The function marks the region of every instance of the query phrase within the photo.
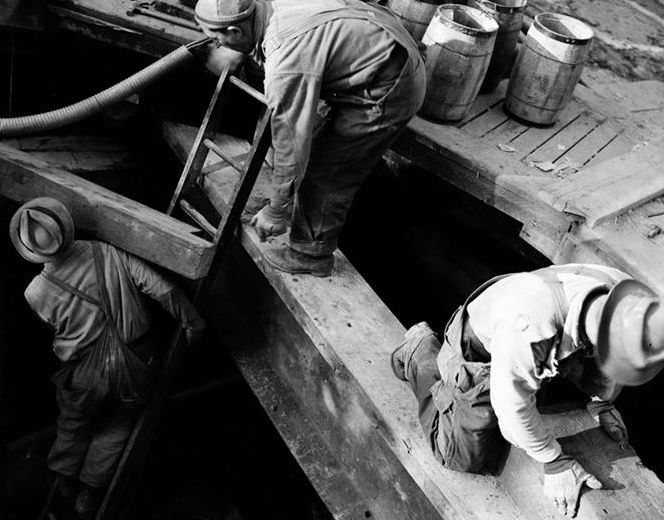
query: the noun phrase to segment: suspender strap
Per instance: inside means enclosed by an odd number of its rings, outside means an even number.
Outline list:
[[[111,309],[110,300],[104,280],[103,259],[101,249],[98,242],[92,242],[92,249],[95,268],[96,272],[102,307],[107,317],[108,322],[114,332],[116,337],[121,343],[125,344],[116,325]]]
[[[42,272],[41,275],[47,280],[53,284],[57,286],[66,292],[68,292],[84,300],[85,301],[103,309],[101,302],[92,297],[78,289],[70,285],[56,277],[50,273],[46,272]]]
[[[499,275],[488,280],[474,290],[461,307],[460,311],[461,313],[461,325],[460,338],[464,338],[464,331],[467,319],[467,308],[470,303],[476,298],[485,290],[497,282],[503,279],[513,275],[514,273]]]

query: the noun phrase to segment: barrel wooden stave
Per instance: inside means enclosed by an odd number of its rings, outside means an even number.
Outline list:
[[[513,68],[504,105],[508,112],[520,118],[533,123],[545,125],[554,123],[560,111],[564,109],[572,97],[574,89],[581,75],[590,47],[590,41],[572,43],[556,40],[538,30],[533,23],[528,33]]]
[[[426,49],[425,63],[427,75],[427,92],[423,106],[420,112],[424,115],[437,120],[452,121],[462,119],[469,110],[479,91],[491,58],[497,26],[488,16],[480,12],[480,15],[493,24],[491,33],[472,34],[455,30],[451,27],[440,23],[437,19],[438,13],[432,20],[423,38]]]
[[[492,92],[506,75],[516,56],[518,40],[523,21],[523,10],[526,4],[526,0],[471,0],[469,5],[482,9],[493,17],[499,26],[492,56],[484,81],[479,92],[486,93]]]
[[[388,0],[387,5],[395,14],[402,24],[416,41],[420,41],[424,34],[439,4],[424,2],[417,0]]]

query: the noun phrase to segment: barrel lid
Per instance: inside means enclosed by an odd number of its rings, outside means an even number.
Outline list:
[[[585,45],[593,38],[594,33],[591,27],[582,21],[567,15],[554,13],[542,13],[535,16],[533,24],[533,27],[547,36],[558,41],[575,45]]]
[[[474,37],[487,38],[492,36],[497,32],[499,27],[496,21],[490,15],[483,11],[476,8],[458,4],[442,4],[436,11],[436,18],[441,24],[452,28],[457,31]]]

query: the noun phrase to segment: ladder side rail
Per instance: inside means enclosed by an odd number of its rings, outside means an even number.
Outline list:
[[[224,96],[222,96],[222,90],[229,73],[228,67],[225,67],[221,73],[200,127],[181,175],[167,211],[170,216],[176,208],[181,194],[193,186],[197,181],[208,154],[208,150],[203,144],[205,140],[213,135],[220,123],[220,116],[224,103]]]
[[[241,216],[259,174],[264,163],[266,154],[271,143],[271,109],[266,107],[263,115],[259,121],[257,135],[245,163],[246,167],[239,181],[236,185],[228,204],[229,210],[223,214],[214,242],[223,248],[236,229],[240,222]],[[214,272],[214,262],[212,262],[210,272]]]

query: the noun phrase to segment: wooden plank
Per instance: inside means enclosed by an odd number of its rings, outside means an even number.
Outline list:
[[[613,158],[629,152],[637,145],[636,141],[626,133],[622,132],[613,139],[604,147],[596,153],[586,165],[588,167],[593,167]]]
[[[468,113],[462,121],[458,122],[455,126],[462,128],[467,124],[484,113],[492,107],[498,105],[502,105],[506,92],[507,82],[503,80],[494,91],[488,94],[479,95],[473,103]]]
[[[128,16],[127,12],[135,5],[129,0],[48,0],[49,23],[54,27],[74,32],[99,41],[126,48],[152,56],[159,57],[164,55],[183,44],[199,39],[203,36],[201,32],[192,30],[145,16]]]
[[[599,121],[594,117],[586,113],[582,115],[564,128],[551,139],[525,157],[525,162],[555,162],[566,153],[568,149],[572,148],[599,125]]]
[[[212,258],[211,244],[195,235],[196,228],[168,217],[162,213],[110,191],[68,172],[51,167],[25,153],[0,144],[0,193],[14,201],[23,202],[38,196],[52,196],[66,204],[70,210],[78,228],[88,231],[98,238],[111,243],[158,265],[189,278],[199,278],[204,274]]]
[[[560,210],[584,216],[588,225],[592,227],[658,196],[664,193],[664,176],[661,171],[664,160],[664,140],[652,143],[641,150],[634,151],[585,169],[562,180],[541,194],[549,203]]]
[[[607,119],[598,126],[589,134],[570,150],[567,150],[561,159],[566,160],[568,164],[573,165],[578,169],[587,165],[594,156],[618,135],[623,131],[612,121]]]
[[[482,137],[506,122],[511,118],[504,112],[502,102],[501,102],[467,124],[462,127],[463,131],[471,135],[478,137]]]
[[[510,118],[503,124],[493,130],[489,133],[483,136],[483,142],[487,144],[487,145],[496,146],[500,144],[511,146],[511,142],[527,131],[530,127],[514,119]]]
[[[49,151],[56,152],[78,152],[82,151],[89,152],[101,152],[106,153],[127,151],[127,146],[116,138],[112,138],[104,136],[82,135],[48,135],[46,136],[29,136],[16,138],[4,143],[23,151],[30,152],[40,151],[43,152]]]
[[[81,151],[77,152],[61,151],[27,152],[37,159],[45,162],[54,167],[63,169],[76,174],[89,174],[115,172],[125,172],[138,169],[138,165],[133,159],[133,154],[129,151],[110,153],[93,152]]]
[[[531,126],[528,130],[512,141],[508,144],[516,149],[515,155],[520,159],[523,159],[530,154],[534,150],[553,138],[559,132],[583,114],[585,111],[584,107],[572,100],[561,113],[557,122],[553,126],[543,127]]]

